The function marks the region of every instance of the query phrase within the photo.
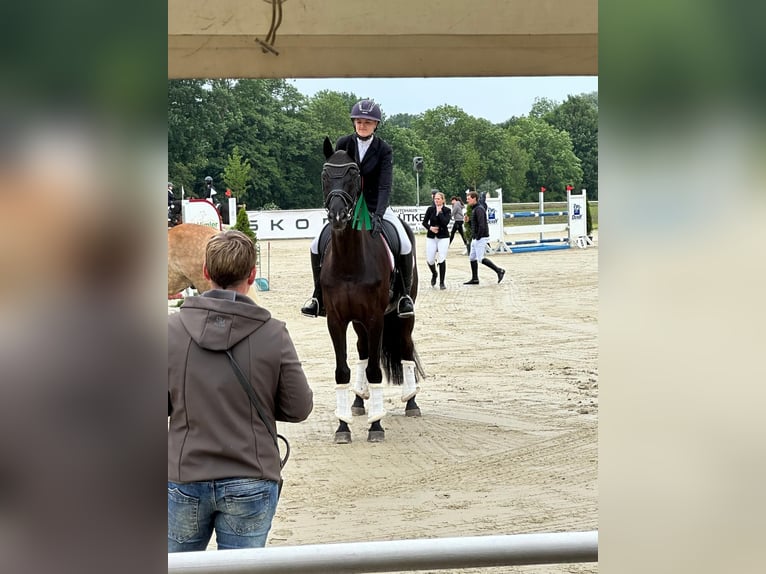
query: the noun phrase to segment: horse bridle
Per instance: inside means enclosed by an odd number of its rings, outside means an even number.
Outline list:
[[[346,221],[350,219],[352,209],[357,199],[361,185],[358,165],[354,162],[349,162],[338,164],[327,162],[323,166],[323,179],[325,176],[332,182],[343,181],[347,173],[352,170],[356,172],[355,177],[352,173],[353,181],[353,195],[341,187],[333,187],[328,193],[325,199],[325,208],[329,210],[331,201],[336,198],[340,198],[345,206],[345,213],[343,217]]]

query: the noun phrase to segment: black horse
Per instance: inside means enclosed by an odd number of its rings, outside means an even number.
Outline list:
[[[361,180],[358,166],[344,150],[334,152],[332,144],[327,137],[324,143],[325,162],[322,173],[323,194],[331,232],[329,243],[325,251],[320,277],[328,328],[334,348],[336,361],[337,406],[336,415],[341,421],[334,437],[336,443],[351,443],[350,423],[352,415],[365,414],[365,400],[369,398],[367,414],[369,423],[368,442],[384,441],[385,432],[379,420],[385,415],[383,403],[382,365],[389,383],[402,386],[402,401],[406,403],[405,412],[406,416],[420,416],[420,410],[415,400],[417,382],[424,374],[411,337],[414,326],[414,317],[399,318],[396,309],[398,276],[392,269],[392,257],[382,235],[374,238],[365,224],[357,225],[352,221],[357,202],[361,195]],[[357,335],[357,350],[359,358],[353,389],[355,396],[353,404],[349,404],[350,369],[347,362],[347,329],[350,322]],[[413,266],[412,300],[417,296],[417,269]],[[408,225],[404,225],[413,247],[411,257],[415,257],[414,236]]]

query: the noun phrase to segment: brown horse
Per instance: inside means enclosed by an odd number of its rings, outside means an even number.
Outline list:
[[[203,266],[205,259],[205,251],[208,240],[219,231],[215,228],[203,225],[184,223],[168,229],[168,297],[173,296],[189,287],[195,287],[200,294],[210,289],[212,284],[203,276]]]
[[[368,398],[368,442],[384,441],[385,433],[380,421],[385,414],[383,403],[382,365],[389,383],[402,386],[402,401],[406,402],[405,412],[406,416],[420,416],[420,409],[415,401],[418,377],[425,376],[412,340],[414,317],[400,319],[395,310],[397,276],[392,269],[388,248],[382,236],[373,237],[364,224],[357,230],[351,218],[361,195],[361,180],[358,166],[344,150],[334,152],[330,139],[324,139],[325,162],[322,173],[323,194],[331,231],[329,244],[325,252],[320,277],[328,328],[334,348],[336,361],[335,373],[337,406],[336,415],[340,422],[335,434],[335,443],[351,443],[350,421],[353,414],[365,414],[364,400]],[[357,335],[357,351],[359,359],[353,389],[355,397],[352,405],[349,400],[350,369],[347,362],[346,332],[350,322]],[[411,296],[414,302],[417,295],[417,271],[414,266]],[[403,225],[413,246],[412,257],[416,257],[414,237],[409,226]]]

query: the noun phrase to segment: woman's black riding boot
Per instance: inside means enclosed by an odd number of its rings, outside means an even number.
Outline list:
[[[445,283],[446,267],[446,261],[441,261],[443,262],[439,263],[440,289],[442,290],[446,289]]]
[[[436,266],[433,264],[427,264],[432,273],[431,282],[431,287],[435,286],[437,278],[437,273]]]
[[[321,268],[320,261],[320,255],[311,252],[311,263],[314,282],[314,291],[311,297],[301,309],[301,313],[306,316],[315,318],[319,316],[326,316],[322,298],[322,292],[319,280]]]
[[[403,284],[403,294],[398,303],[397,313],[400,318],[414,317],[414,304],[410,296],[410,292],[413,278],[413,259],[412,252],[399,256],[399,267]]]
[[[485,258],[480,262],[484,265],[495,271],[498,277],[498,283],[500,283],[506,273],[504,269],[498,267],[492,262],[489,259]]]

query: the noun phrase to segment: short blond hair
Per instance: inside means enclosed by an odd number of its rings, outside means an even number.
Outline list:
[[[245,234],[236,230],[226,230],[211,237],[206,246],[205,264],[211,281],[221,288],[226,289],[248,278],[256,263],[256,252],[254,242]]]

